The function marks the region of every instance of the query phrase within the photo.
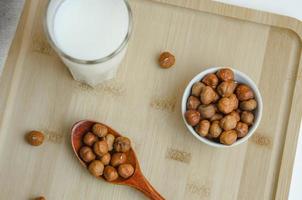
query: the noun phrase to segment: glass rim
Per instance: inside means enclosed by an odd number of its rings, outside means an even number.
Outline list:
[[[49,0],[46,7],[46,11],[44,15],[44,31],[49,42],[53,49],[61,56],[73,62],[80,64],[87,64],[91,65],[105,62],[111,59],[117,55],[125,48],[129,41],[132,32],[133,20],[133,16],[131,8],[129,3],[128,0],[123,0],[126,6],[127,7],[129,20],[128,31],[123,41],[119,46],[118,48],[108,55],[104,57],[97,59],[91,60],[87,60],[76,58],[64,52],[56,43],[52,37],[50,33],[50,31],[47,24],[47,19],[49,8],[51,1],[52,0]],[[57,12],[57,10],[65,0],[63,0],[58,7],[55,12]]]

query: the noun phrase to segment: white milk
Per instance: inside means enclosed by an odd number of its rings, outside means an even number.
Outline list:
[[[89,84],[94,86],[106,80],[114,77],[118,66],[123,58],[126,51],[126,44],[124,42],[128,34],[131,24],[131,20],[128,8],[124,0],[52,0],[49,5],[47,13],[47,30],[52,44],[58,52],[62,59],[69,69],[75,79]],[[97,62],[93,64],[83,64],[87,61],[93,61],[107,57],[114,53],[116,55],[104,62]],[[121,50],[117,55],[116,52],[119,48]],[[121,49],[123,43],[125,47]]]

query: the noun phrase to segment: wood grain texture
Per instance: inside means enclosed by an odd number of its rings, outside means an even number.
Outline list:
[[[291,18],[222,4],[210,1],[188,0],[157,0],[162,3],[148,0],[130,0],[134,16],[134,28],[128,52],[116,78],[94,89],[73,80],[68,71],[48,44],[43,33],[42,20],[46,1],[28,0],[0,81],[0,194],[5,199],[26,199],[38,195],[43,195],[50,199],[141,199],[145,197],[134,190],[121,186],[114,186],[91,177],[88,172],[81,167],[73,154],[70,142],[70,129],[73,123],[82,119],[92,119],[108,124],[122,134],[131,138],[143,172],[158,191],[167,199],[222,199],[227,200],[240,199],[287,199],[302,112],[302,107],[298,105],[302,98],[301,23],[297,20]],[[248,74],[258,84],[264,100],[264,115],[260,126],[253,138],[247,143],[231,149],[215,149],[202,144],[189,134],[183,123],[180,111],[180,102],[183,90],[194,75],[210,66],[231,66]],[[23,139],[25,133],[33,129],[43,130],[47,135],[47,142],[39,148],[31,148]],[[156,62],[158,54],[167,49],[176,55],[176,65],[167,71],[159,68]]]

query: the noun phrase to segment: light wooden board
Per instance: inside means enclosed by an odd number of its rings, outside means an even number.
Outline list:
[[[70,128],[74,122],[83,119],[93,119],[107,124],[131,138],[141,164],[142,171],[158,191],[168,199],[215,199],[219,200],[248,199],[287,199],[302,110],[301,72],[301,23],[291,18],[226,5],[210,1],[188,0],[167,0],[160,3],[148,0],[130,0],[134,16],[134,28],[127,55],[115,79],[94,89],[74,81],[66,68],[48,44],[43,33],[42,21],[46,1],[28,0],[25,7],[0,83],[0,199],[27,199],[41,194],[51,199],[144,199],[143,195],[132,189],[122,186],[114,186],[93,178],[79,164],[72,152],[70,144]],[[229,149],[215,149],[200,143],[185,129],[180,112],[180,102],[183,90],[190,79],[197,73],[210,66],[232,66],[250,75],[253,80],[257,82],[263,96],[264,106],[263,120],[255,135],[248,143]],[[29,146],[24,140],[24,134],[31,129],[43,130],[47,135],[47,140],[43,146],[36,148]],[[156,61],[158,54],[163,50],[173,51],[178,63],[170,70],[163,70],[158,67]]]

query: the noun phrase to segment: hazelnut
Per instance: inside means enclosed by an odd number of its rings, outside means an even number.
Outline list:
[[[82,161],[88,162],[86,163],[93,161],[91,160],[95,160],[96,156],[93,152],[91,148],[86,146],[83,146],[80,150],[80,157],[84,160]]]
[[[38,197],[33,200],[46,200],[46,198],[42,196]]]
[[[97,141],[94,145],[93,147],[94,151],[97,155],[101,157],[107,153],[108,151],[108,145],[106,141]]]
[[[165,52],[161,53],[161,54],[159,58],[159,65],[163,68],[168,68],[172,67],[175,63],[175,56],[168,52]]]
[[[217,86],[219,81],[216,75],[212,73],[209,74],[208,74],[203,78],[202,82],[209,86],[213,88],[217,88],[215,87]]]
[[[89,132],[87,133],[86,133],[83,139],[84,144],[89,145],[87,146],[92,146],[98,139],[97,140],[97,136],[90,132]]]
[[[216,111],[216,107],[212,104],[208,105],[200,105],[198,108],[198,112],[199,112],[202,119],[209,119],[215,115]]]
[[[107,134],[105,138],[106,141],[108,146],[108,151],[112,151],[113,150],[113,146],[115,138],[115,136],[111,134]]]
[[[110,163],[113,167],[115,167],[126,162],[127,161],[127,157],[125,153],[114,153],[112,156]]]
[[[99,137],[104,137],[106,136],[108,132],[108,128],[105,126],[101,124],[94,124],[92,128],[92,132]]]
[[[123,164],[119,166],[118,169],[118,174],[122,177],[126,179],[132,176],[134,172],[134,169],[132,165],[130,164]]]
[[[225,97],[224,97],[222,98],[218,101],[218,102],[217,106],[219,111],[225,114],[231,113],[234,109],[234,105],[233,105],[231,100],[229,98]]]
[[[40,146],[42,143],[43,145],[44,137],[43,133],[42,133],[38,131],[32,131],[30,132],[27,134],[26,133],[26,138],[27,142],[33,146]]]
[[[210,119],[211,123],[213,121],[219,120],[218,121],[223,118],[223,115],[218,113],[215,113]]]
[[[257,101],[254,99],[249,99],[251,100],[243,101],[240,103],[240,109],[244,110],[245,111],[254,111],[252,110],[256,109],[257,105]]]
[[[225,81],[221,83],[220,83],[218,87],[217,86],[217,91],[220,96],[224,97],[228,97],[232,94],[233,94],[237,85],[234,81]]]
[[[195,127],[195,131],[200,135],[203,136],[207,136],[209,131],[210,126],[210,122],[207,120],[204,120],[200,121],[198,125]]]
[[[131,143],[129,139],[126,137],[119,137],[115,139],[114,146],[114,150],[117,152],[125,152],[129,151],[131,147]]]
[[[236,143],[237,137],[236,131],[232,130],[228,130],[230,131],[226,131],[222,132],[222,133],[220,137],[220,143],[227,145],[230,145],[234,143],[235,141]]]
[[[101,161],[97,160],[92,161],[89,165],[88,168],[91,174],[96,177],[100,177],[103,173],[104,169],[104,165]]]
[[[231,130],[235,128],[237,123],[236,117],[235,117],[232,115],[227,115],[221,119],[220,122],[220,127],[222,128],[226,131]]]
[[[222,132],[223,131],[219,124],[219,121],[213,121],[211,125],[209,130],[209,134],[211,137],[212,138],[218,138]]]
[[[117,179],[118,179],[119,176],[115,168],[111,166],[106,166],[104,170],[104,176],[107,181],[113,181]]]
[[[239,102],[235,94],[231,94],[229,98],[231,102],[231,104],[233,108],[233,110],[236,110],[238,107]]]
[[[229,114],[233,116],[234,116],[237,122],[241,121],[240,120],[240,114],[238,112],[234,111],[233,111]]]
[[[197,125],[200,120],[200,113],[198,111],[194,110],[188,110],[187,112],[186,110],[185,117],[185,118],[188,124],[192,126],[193,126]]]
[[[252,125],[254,120],[254,116],[253,113],[252,113],[248,111],[243,111],[241,114],[241,121],[247,124],[248,125]]]
[[[252,90],[249,86],[242,84],[240,84],[236,89],[236,93],[237,97],[240,101],[244,101],[254,98],[254,94]]]
[[[108,165],[110,163],[111,157],[110,153],[106,153],[106,154],[102,156],[100,160],[104,165]]]
[[[195,82],[197,83],[194,83],[191,90],[191,94],[197,97],[200,97],[200,94],[203,87],[205,87],[205,84],[204,84],[200,82]]]
[[[197,108],[201,103],[198,98],[194,96],[190,96],[188,99],[187,104],[187,109],[190,110],[196,110]]]
[[[235,129],[237,133],[238,138],[241,138],[246,136],[248,132],[248,126],[247,124],[242,122],[238,122]]]
[[[210,86],[206,86],[202,88],[200,95],[200,100],[202,103],[207,105],[208,104],[212,103],[216,98],[216,93]]]
[[[234,80],[234,74],[232,70],[227,68],[223,68],[225,69],[220,69],[216,74],[218,78],[222,81],[227,81]]]

